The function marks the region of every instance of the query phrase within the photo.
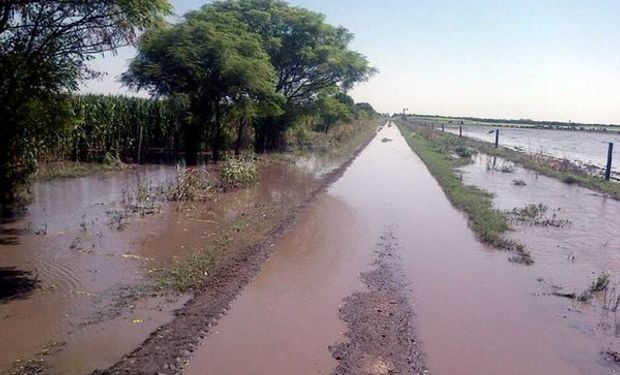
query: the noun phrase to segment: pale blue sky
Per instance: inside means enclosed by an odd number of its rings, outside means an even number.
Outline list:
[[[302,6],[326,14],[328,22],[344,26],[357,35],[351,47],[362,52],[381,72],[368,82],[354,89],[351,94],[357,101],[368,101],[380,112],[400,112],[405,106],[414,113],[510,118],[522,118],[620,123],[620,1],[546,1],[540,0],[494,1],[324,0],[290,0],[291,4]],[[136,52],[128,47],[114,57],[97,58],[95,68],[109,73],[104,79],[88,82],[84,91],[111,93],[126,92],[117,81],[117,76],[126,69],[128,59]],[[171,0],[178,14],[200,7],[206,0]]]

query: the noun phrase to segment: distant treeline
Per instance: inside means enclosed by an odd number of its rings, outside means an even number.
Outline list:
[[[447,119],[453,122],[466,121],[470,121],[483,123],[506,124],[524,125],[564,127],[620,127],[620,125],[616,124],[585,123],[554,121],[539,121],[528,119],[496,119],[488,118],[466,117],[457,117],[434,115],[426,115],[410,114],[406,117],[412,117],[432,119]],[[402,114],[395,114],[392,116],[402,116]]]

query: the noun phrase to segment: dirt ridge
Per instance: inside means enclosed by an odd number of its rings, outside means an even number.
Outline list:
[[[366,290],[355,293],[345,298],[343,307],[339,310],[341,319],[347,323],[348,329],[345,333],[348,341],[330,346],[329,350],[338,363],[332,374],[336,375],[353,374],[408,374],[413,375],[428,374],[422,352],[413,327],[414,313],[405,291],[406,285],[405,278],[398,264],[397,243],[393,233],[389,231],[382,235],[376,251],[377,257],[374,263],[375,268],[361,275],[362,280],[366,286]]]

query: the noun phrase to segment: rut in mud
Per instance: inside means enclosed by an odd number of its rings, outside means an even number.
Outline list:
[[[344,300],[345,304],[340,310],[340,317],[349,326],[345,335],[350,341],[334,345],[329,348],[334,358],[339,361],[337,368],[332,373],[336,375],[353,374],[408,374],[415,375],[428,373],[425,367],[422,352],[413,327],[414,314],[411,303],[405,292],[407,284],[399,264],[399,258],[396,252],[398,246],[396,239],[391,231],[387,231],[381,238],[376,252],[377,258],[374,263],[375,268],[360,275],[368,290],[355,293]]]

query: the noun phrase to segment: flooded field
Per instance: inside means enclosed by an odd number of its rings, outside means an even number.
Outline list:
[[[620,177],[620,134],[611,131],[606,133],[596,132],[549,130],[543,129],[513,128],[501,127],[500,132],[500,145],[532,153],[541,153],[560,158],[565,158],[583,165],[592,165],[603,170],[606,165],[608,146],[609,141],[614,144],[612,171],[616,177]],[[462,126],[463,135],[469,137],[488,142],[495,142],[494,128],[477,126]],[[449,125],[444,128],[448,133],[459,134],[458,126]]]
[[[536,262],[535,267],[540,275],[541,286],[547,294],[557,291],[578,296],[589,288],[600,275],[609,275],[609,292],[593,301],[591,305],[568,300],[564,301],[565,311],[569,318],[579,321],[583,331],[599,337],[602,347],[616,351],[620,350],[620,329],[616,312],[611,308],[616,302],[616,291],[620,290],[620,239],[617,234],[620,223],[620,202],[605,197],[582,187],[564,184],[557,180],[540,175],[499,159],[480,154],[475,156],[473,164],[462,169],[465,183],[478,186],[494,194],[494,204],[500,209],[508,211],[528,205],[541,205],[548,210],[547,217],[556,216],[557,220],[566,221],[561,226],[517,224],[509,237],[524,244],[531,250]]]
[[[527,267],[508,262],[506,254],[482,246],[467,226],[467,219],[451,206],[438,185],[415,154],[409,148],[396,127],[385,127],[345,173],[313,207],[303,214],[295,228],[275,244],[276,251],[261,274],[242,292],[190,360],[185,374],[292,373],[333,373],[342,359],[329,350],[336,344],[349,342],[355,335],[348,331],[338,313],[350,296],[365,290],[360,274],[367,274],[375,257],[378,243],[387,230],[394,237],[394,262],[400,266],[407,281],[405,291],[415,313],[415,326],[428,369],[434,374],[608,374],[614,371],[601,355],[601,342],[582,319],[565,318],[567,300],[542,295],[541,281],[548,269],[544,264]],[[366,373],[380,374],[395,370],[394,361],[385,353],[368,351],[364,359]],[[379,306],[369,314],[381,312],[383,308]]]
[[[206,202],[174,203],[158,202],[150,215],[125,217],[124,200],[146,182],[153,187],[173,180],[177,173],[176,167],[166,166],[141,167],[111,174],[35,183],[32,188],[34,199],[23,217],[0,225],[0,283],[2,287],[0,298],[0,329],[5,339],[0,340],[0,369],[6,369],[17,360],[44,359],[51,373],[82,374],[111,365],[142,342],[155,328],[173,318],[172,311],[182,305],[190,296],[142,297],[140,286],[148,282],[148,276],[151,271],[200,249],[224,227],[235,221],[258,204],[293,205],[300,201],[313,189],[321,174],[339,165],[341,158],[327,158],[282,156],[265,161],[260,180],[255,186],[228,193],[217,193]]]

